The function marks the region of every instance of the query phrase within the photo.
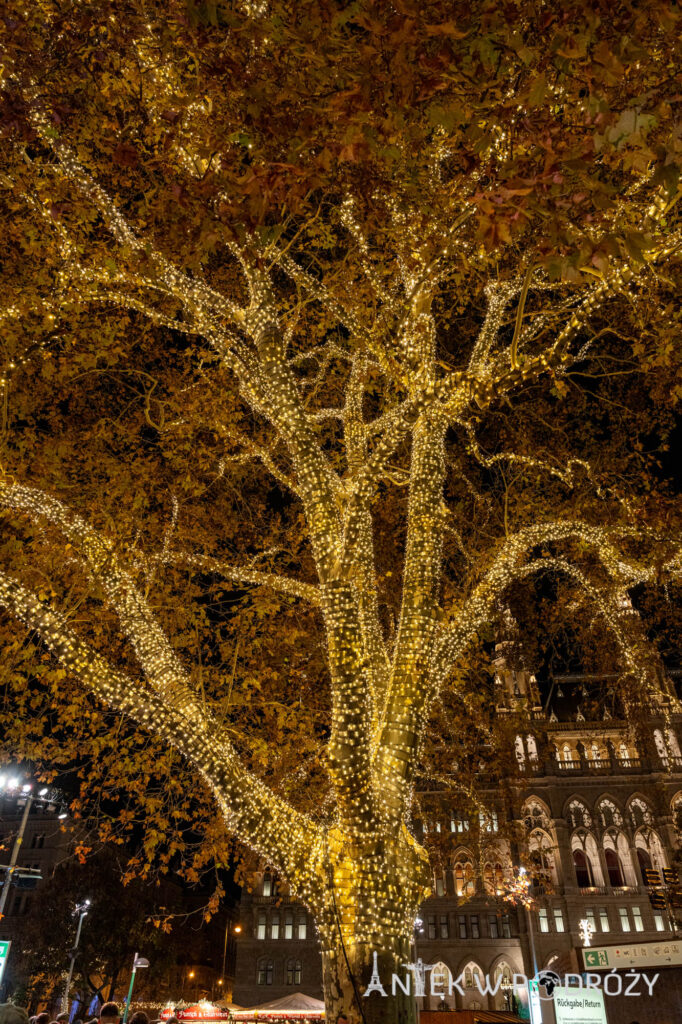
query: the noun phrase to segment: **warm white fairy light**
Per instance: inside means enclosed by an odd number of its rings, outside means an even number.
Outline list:
[[[291,467],[285,472],[273,450],[225,431],[222,473],[231,459],[254,458],[301,502],[318,579],[315,585],[207,555],[173,550],[169,543],[148,565],[172,564],[275,590],[313,603],[323,620],[330,679],[331,730],[326,759],[334,792],[334,819],[316,823],[298,813],[241,766],[225,731],[194,692],[187,672],[111,544],[56,499],[6,480],[0,486],[0,504],[60,530],[102,588],[135,652],[145,679],[128,679],[88,648],[63,619],[13,579],[0,574],[0,602],[39,635],[63,665],[106,704],[126,713],[182,751],[212,787],[228,827],[280,871],[315,914],[325,953],[337,952],[339,929],[347,945],[393,949],[410,934],[415,912],[431,886],[427,855],[405,826],[428,708],[455,661],[476,633],[494,618],[499,598],[511,583],[547,569],[568,575],[611,625],[628,672],[639,670],[622,603],[628,587],[663,574],[680,575],[680,553],[673,554],[662,568],[624,557],[618,544],[629,532],[570,520],[542,522],[501,540],[478,566],[477,583],[455,608],[438,608],[446,521],[443,503],[446,431],[451,424],[464,424],[473,457],[488,467],[506,461],[549,471],[570,486],[578,468],[591,475],[589,464],[577,458],[558,468],[516,453],[485,454],[476,440],[471,416],[549,373],[567,371],[578,355],[570,347],[595,310],[628,287],[641,269],[622,264],[567,306],[565,326],[538,352],[533,349],[541,317],[515,335],[519,349],[499,348],[504,313],[523,289],[555,288],[523,266],[517,277],[486,286],[487,311],[466,370],[441,374],[436,363],[436,323],[431,303],[453,252],[477,253],[476,245],[462,234],[474,212],[470,193],[461,193],[457,215],[441,226],[430,252],[423,244],[420,222],[393,197],[383,197],[401,232],[400,252],[376,255],[349,196],[338,211],[354,257],[371,284],[382,314],[375,324],[353,296],[302,268],[289,250],[229,243],[249,291],[244,307],[174,264],[132,225],[36,107],[35,127],[58,161],[54,175],[73,184],[101,214],[122,257],[119,269],[88,265],[64,227],[54,226],[62,259],[55,293],[74,291],[73,301],[116,303],[157,324],[204,337],[239,380],[242,396],[268,423]],[[411,442],[402,605],[393,648],[388,650],[379,619],[371,511],[378,484],[396,476],[390,462],[403,441]],[[296,317],[280,312],[268,263],[282,271],[344,329],[349,340],[290,355]],[[303,388],[323,384],[333,362],[348,371],[344,400],[321,409],[303,400]],[[151,94],[174,92],[173,69],[154,62],[154,40],[148,39],[137,48]],[[339,422],[347,471],[341,477],[319,441],[318,421]],[[389,407],[370,425],[363,419],[364,382],[369,371],[382,383]],[[589,548],[604,575],[599,586],[569,556],[575,540]],[[661,261],[679,245],[678,237],[659,234],[643,264]],[[188,103],[183,130],[210,114],[207,101]],[[528,901],[529,879],[520,874],[509,890],[518,902]],[[502,158],[510,141],[507,133],[499,132],[488,156]],[[545,543],[569,552],[532,560],[532,550]],[[179,157],[187,174],[204,170],[187,148]],[[660,226],[663,208],[657,198],[647,213]],[[300,375],[310,357],[318,366],[301,382]],[[15,302],[1,314],[12,321],[20,315]],[[265,4],[248,4],[253,17],[263,13]]]

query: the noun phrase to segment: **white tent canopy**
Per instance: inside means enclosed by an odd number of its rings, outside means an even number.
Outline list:
[[[272,1013],[273,1015],[282,1014],[320,1016],[324,1013],[324,1003],[320,1000],[300,992],[296,992],[276,1000],[254,1006],[247,1010],[235,1011],[234,1018],[247,1017],[256,1011],[260,1014]]]

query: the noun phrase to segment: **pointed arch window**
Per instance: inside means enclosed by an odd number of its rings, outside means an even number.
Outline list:
[[[593,877],[592,866],[589,858],[583,850],[577,849],[573,849],[573,858],[577,883],[580,888],[588,888],[593,886]]]
[[[624,886],[624,881],[622,865],[617,852],[607,847],[604,852],[606,867],[610,885],[616,888]]]

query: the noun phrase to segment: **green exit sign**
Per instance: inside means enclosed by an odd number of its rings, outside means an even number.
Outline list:
[[[0,983],[2,980],[10,949],[11,942],[9,941],[0,940]]]

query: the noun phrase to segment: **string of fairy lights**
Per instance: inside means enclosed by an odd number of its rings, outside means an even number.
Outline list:
[[[286,876],[294,893],[314,910],[325,954],[337,955],[339,931],[347,947],[395,948],[410,932],[416,911],[431,886],[428,856],[406,826],[417,760],[431,701],[477,630],[491,620],[500,597],[513,581],[550,569],[570,576],[610,624],[628,672],[642,672],[623,608],[629,586],[682,571],[679,550],[662,567],[625,558],[616,541],[643,531],[563,520],[539,522],[503,540],[480,568],[479,581],[462,602],[438,617],[444,534],[445,435],[450,424],[464,424],[473,456],[488,467],[505,460],[548,470],[570,486],[578,466],[590,475],[589,463],[575,458],[562,468],[513,453],[483,454],[469,417],[550,372],[565,372],[576,358],[570,347],[598,307],[630,286],[646,267],[666,259],[680,247],[680,235],[663,231],[671,203],[659,193],[646,210],[650,223],[660,231],[638,266],[616,265],[598,283],[565,306],[566,322],[540,352],[531,351],[544,319],[514,330],[514,346],[498,347],[505,312],[519,295],[519,312],[529,290],[561,288],[526,269],[524,278],[488,283],[486,313],[466,370],[438,375],[436,359],[437,325],[432,303],[451,253],[474,245],[460,234],[474,211],[466,197],[452,223],[442,228],[436,254],[421,246],[422,225],[386,196],[384,200],[404,229],[403,248],[381,272],[350,195],[340,203],[339,217],[383,314],[370,326],[350,293],[338,298],[333,285],[305,270],[288,250],[229,243],[249,290],[245,307],[179,267],[135,229],[34,102],[33,123],[40,138],[58,160],[52,173],[72,182],[100,212],[124,258],[125,269],[85,265],[65,227],[56,225],[62,259],[52,317],[66,298],[121,305],[159,325],[205,337],[238,378],[243,396],[281,439],[293,468],[292,490],[302,503],[319,583],[315,585],[194,552],[163,550],[156,562],[219,573],[232,580],[271,588],[320,608],[330,675],[331,729],[326,759],[336,798],[334,819],[317,822],[297,811],[243,767],[224,730],[199,699],[177,654],[112,545],[55,497],[0,477],[0,505],[56,529],[77,551],[88,574],[102,586],[143,671],[143,680],[126,677],[83,642],[65,619],[4,573],[0,573],[0,603],[42,638],[60,663],[104,703],[127,714],[188,756],[214,792],[228,828]],[[319,383],[332,359],[349,363],[345,403],[331,410],[307,409],[297,371],[307,355],[288,356],[294,326],[284,330],[272,276],[264,268],[263,253],[308,296],[326,309],[349,333],[348,349],[317,351]],[[401,443],[411,440],[402,607],[390,656],[379,619],[371,509],[376,491]],[[155,91],[171,95],[177,84],[172,69],[157,63],[151,38],[137,45],[152,114],[157,110]],[[578,540],[592,551],[608,582],[602,587],[566,554],[535,560],[530,553],[541,544],[570,544]],[[386,394],[398,391],[404,396],[370,425],[364,421],[363,406],[368,368],[384,380]],[[315,423],[326,414],[341,424],[348,471],[343,480],[321,445]],[[287,482],[269,452],[246,440],[244,451]],[[193,121],[208,116],[207,100],[195,101],[184,113],[183,132],[191,138]],[[178,157],[186,174],[202,173],[193,155],[179,148]],[[493,157],[503,158],[509,138],[499,131],[490,146]],[[520,879],[513,897],[523,903],[528,884]],[[13,303],[0,316],[15,319],[21,314]],[[265,3],[248,4],[254,16],[265,11]],[[397,327],[389,338],[382,328],[391,322]]]

